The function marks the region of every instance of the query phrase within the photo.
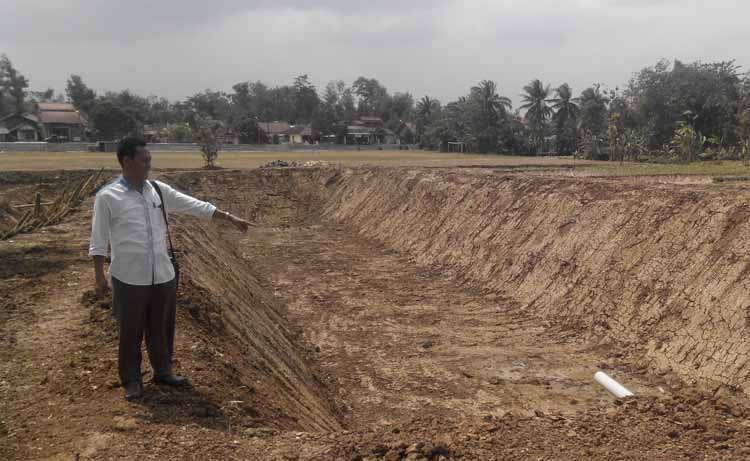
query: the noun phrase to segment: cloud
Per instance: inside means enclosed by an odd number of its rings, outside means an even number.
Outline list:
[[[271,84],[290,83],[295,75],[307,73],[320,89],[330,80],[342,79],[350,83],[360,75],[377,78],[392,91],[409,91],[416,96],[427,94],[447,101],[466,93],[470,86],[483,79],[497,80],[503,93],[516,99],[524,84],[536,77],[554,86],[567,81],[578,91],[597,81],[612,87],[625,84],[634,72],[663,58],[689,60],[737,59],[739,64],[750,65],[750,51],[744,45],[750,37],[745,21],[750,5],[738,0],[715,0],[709,4],[695,0],[548,0],[380,1],[342,0],[298,1],[294,0],[220,1],[133,0],[116,2],[87,0],[5,0],[0,18],[0,52],[6,52],[36,88],[54,87],[60,90],[71,73],[78,73],[97,90],[129,88],[143,94],[153,93],[179,99],[206,88],[227,89],[240,80],[261,80]]]

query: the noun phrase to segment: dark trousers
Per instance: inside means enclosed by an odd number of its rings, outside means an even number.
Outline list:
[[[118,365],[120,380],[123,385],[136,381],[141,382],[141,346],[144,334],[150,362],[155,376],[163,376],[171,373],[175,326],[176,285],[174,279],[167,283],[144,286],[126,284],[112,277],[113,302],[117,317],[119,329],[119,342]]]

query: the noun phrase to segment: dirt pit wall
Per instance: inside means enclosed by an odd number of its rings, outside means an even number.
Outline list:
[[[333,193],[325,205],[324,216],[353,226],[362,234],[412,256],[418,264],[453,266],[467,282],[511,295],[523,304],[525,310],[603,344],[613,342],[626,349],[643,354],[655,368],[675,370],[687,380],[710,385],[726,383],[748,390],[750,335],[748,327],[748,253],[750,232],[748,194],[740,189],[686,187],[673,185],[637,185],[622,181],[595,181],[533,177],[526,175],[453,173],[442,170],[360,169],[337,174],[331,181]]]
[[[330,400],[313,361],[299,338],[299,330],[287,320],[283,306],[251,263],[243,258],[236,243],[243,236],[230,225],[203,222],[194,218],[176,215],[170,218],[182,272],[179,310],[188,311],[190,320],[204,332],[202,336],[223,352],[219,361],[232,364],[224,373],[226,382],[236,383],[235,399],[251,404],[257,424],[292,430],[323,431],[341,429],[337,412]],[[264,182],[263,176],[228,175],[237,188],[228,187],[221,174],[184,173],[163,176],[164,181],[237,213],[252,214],[255,220],[279,219],[264,212],[268,204],[282,199],[273,190],[292,191],[297,189],[282,181],[282,175],[276,175],[272,186]]]

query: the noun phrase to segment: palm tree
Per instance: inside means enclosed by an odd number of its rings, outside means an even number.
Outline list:
[[[576,129],[579,112],[578,98],[573,98],[571,87],[566,83],[564,83],[555,90],[556,97],[550,100],[552,108],[554,112],[553,119],[555,123],[558,150],[563,152],[572,151],[575,147]]]
[[[496,127],[497,123],[506,113],[512,106],[510,99],[506,97],[497,95],[497,86],[494,81],[484,80],[477,85],[471,88],[471,93],[480,104],[484,120],[486,124],[486,129]]]
[[[544,134],[544,127],[547,120],[552,114],[552,108],[548,105],[550,89],[549,85],[545,86],[539,79],[535,79],[523,88],[526,93],[522,95],[523,101],[521,108],[527,110],[526,117],[529,123],[533,137],[532,142],[536,145],[538,154],[543,146]]]
[[[417,110],[417,135],[421,144],[422,136],[426,130],[426,129],[432,122],[433,117],[440,108],[439,100],[430,98],[427,94],[418,101],[416,106]]]
[[[418,116],[425,120],[429,120],[431,117],[435,109],[439,103],[436,99],[432,99],[427,94],[418,101],[417,106]]]
[[[512,106],[509,98],[498,95],[496,82],[485,80],[471,88],[470,99],[471,104],[475,109],[473,120],[475,137],[480,152],[485,152],[496,151],[498,147],[498,135],[500,122],[506,118],[507,112]]]

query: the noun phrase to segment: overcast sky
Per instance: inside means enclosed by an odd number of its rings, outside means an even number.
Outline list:
[[[568,81],[576,92],[597,81],[611,87],[625,84],[634,72],[663,58],[688,61],[736,59],[746,72],[750,63],[750,3],[745,0],[468,0],[461,1],[423,0],[325,0],[321,1],[267,0],[250,1],[236,0],[124,0],[0,0],[0,53],[5,53],[30,80],[32,89],[54,88],[61,92],[70,73],[78,73],[96,91],[130,89],[142,95],[155,94],[178,100],[207,88],[229,90],[237,81],[260,80],[270,84],[290,83],[295,75],[307,73],[321,90],[329,80],[341,79],[350,84],[359,76],[375,77],[391,91],[410,91],[417,99],[426,93],[445,102],[467,93],[470,86],[485,78],[497,81],[501,93],[517,101],[523,85],[535,77],[554,86]]]

